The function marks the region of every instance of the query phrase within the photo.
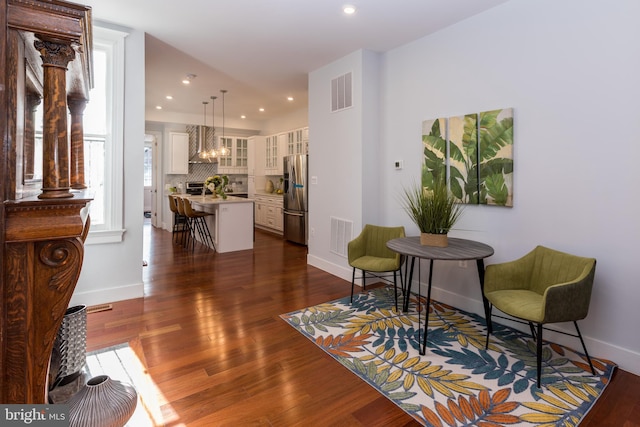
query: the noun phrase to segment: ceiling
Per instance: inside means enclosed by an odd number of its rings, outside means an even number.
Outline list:
[[[359,49],[384,52],[434,32],[507,1],[502,0],[354,0],[348,3],[356,7],[356,13],[349,16],[342,13],[345,0],[74,0],[92,7],[93,20],[113,23],[143,31],[146,35],[146,117],[158,113],[156,106],[162,106],[161,114],[203,114],[203,101],[211,101],[210,96],[217,96],[215,103],[216,118],[221,114],[221,89],[229,90],[225,97],[225,116],[238,119],[243,114],[249,121],[260,121],[279,116],[306,106],[308,73]],[[188,87],[180,82],[188,73],[197,75]],[[207,107],[207,116],[211,115],[210,102]],[[173,96],[173,100],[166,100],[167,95]],[[286,101],[290,95],[294,101]]]

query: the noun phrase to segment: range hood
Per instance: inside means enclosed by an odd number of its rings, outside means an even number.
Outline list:
[[[201,157],[201,153],[205,153],[207,144],[206,143],[207,127],[202,125],[195,127],[196,146],[197,148],[195,153],[190,157],[189,162],[191,164],[200,164],[204,163],[207,164],[213,163],[217,163],[217,158],[212,159],[208,156],[204,157],[205,158]]]

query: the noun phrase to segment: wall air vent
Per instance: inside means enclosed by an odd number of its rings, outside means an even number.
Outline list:
[[[335,112],[352,107],[352,73],[350,72],[331,80],[331,111]]]
[[[330,251],[340,256],[347,257],[347,248],[348,242],[352,240],[353,222],[335,217],[331,217],[331,226]]]

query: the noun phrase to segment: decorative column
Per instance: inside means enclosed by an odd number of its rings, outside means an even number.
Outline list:
[[[29,92],[26,97],[25,114],[24,145],[23,158],[23,163],[24,171],[23,175],[25,180],[33,179],[35,170],[34,158],[35,140],[35,116],[37,107],[41,101],[41,96],[33,92]]]
[[[74,195],[70,193],[69,178],[69,140],[68,136],[66,74],[68,63],[75,58],[75,50],[67,43],[45,40],[36,40],[33,45],[42,57],[44,72],[44,113],[43,136],[43,191],[38,197],[42,199],[68,198]]]
[[[69,110],[71,114],[71,156],[70,171],[71,187],[74,189],[83,189],[87,188],[85,183],[84,164],[84,143],[83,120],[83,113],[88,100],[77,98],[69,98],[68,101]]]

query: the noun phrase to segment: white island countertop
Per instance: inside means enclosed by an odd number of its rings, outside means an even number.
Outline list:
[[[234,196],[229,195],[228,194],[226,200],[219,196],[215,198],[210,195],[204,195],[206,196],[198,195],[193,195],[189,196],[182,196],[189,199],[192,203],[205,205],[227,203],[247,203],[255,201],[252,199]]]
[[[225,199],[219,196],[214,198],[210,195],[182,195],[191,201],[194,210],[212,214],[204,217],[214,240],[216,251],[220,253],[253,249],[254,231],[254,200],[241,197],[229,196]]]

